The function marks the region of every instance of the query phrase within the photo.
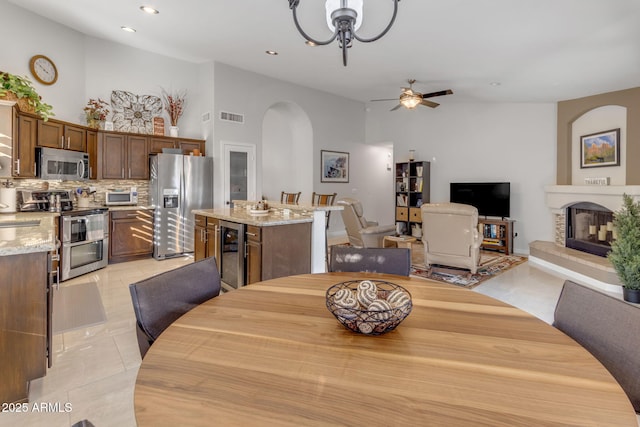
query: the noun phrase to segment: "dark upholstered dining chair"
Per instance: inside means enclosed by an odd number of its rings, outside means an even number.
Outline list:
[[[585,348],[602,363],[618,382],[629,398],[636,412],[640,414],[640,308],[593,289],[567,280],[564,284],[555,309],[553,326],[564,332]]]
[[[406,248],[360,248],[349,246],[332,246],[331,251],[329,267],[329,271],[334,272],[368,272],[394,274],[398,275],[409,276],[411,265],[411,258],[410,249]]]
[[[144,357],[149,348],[162,332],[177,319],[198,305],[220,294],[220,276],[215,257],[209,257],[148,278],[130,285],[130,291],[137,323],[137,336],[141,357]]]
[[[281,198],[280,203],[285,204],[298,204],[300,196],[301,196],[301,192],[293,193],[289,193],[282,191],[281,194]]]

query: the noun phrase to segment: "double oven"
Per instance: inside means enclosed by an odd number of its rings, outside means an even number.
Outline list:
[[[108,266],[109,225],[107,207],[85,208],[78,208],[73,206],[70,192],[63,190],[53,190],[51,191],[20,191],[20,211],[47,211],[60,213],[59,231],[60,249],[60,280],[63,281]]]
[[[60,216],[61,256],[61,280],[66,280],[108,266],[108,253],[109,231],[108,211],[105,207],[86,210],[75,210],[64,212]]]

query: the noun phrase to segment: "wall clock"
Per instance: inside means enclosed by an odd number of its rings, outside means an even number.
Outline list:
[[[36,55],[31,58],[30,63],[30,70],[35,79],[41,83],[46,85],[50,85],[54,84],[57,80],[58,76],[58,72],[56,67],[53,61],[47,57],[43,55]]]

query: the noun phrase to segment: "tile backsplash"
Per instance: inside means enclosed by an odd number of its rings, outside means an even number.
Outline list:
[[[72,191],[78,188],[88,189],[89,186],[96,188],[96,193],[90,197],[93,202],[95,197],[95,203],[104,204],[105,200],[105,191],[115,189],[119,189],[128,190],[132,187],[136,187],[138,194],[138,204],[143,206],[148,205],[149,199],[149,181],[145,180],[102,180],[80,181],[65,181],[51,180],[29,179],[8,179],[18,191],[23,190],[30,190],[32,191],[50,189],[48,190],[67,190]]]

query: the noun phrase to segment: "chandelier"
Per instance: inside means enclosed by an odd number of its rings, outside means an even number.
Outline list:
[[[363,0],[326,0],[325,7],[328,27],[333,31],[333,35],[328,39],[324,41],[319,41],[309,36],[301,27],[297,18],[297,9],[301,0],[289,0],[289,6],[292,11],[295,25],[301,35],[307,40],[307,44],[314,45],[326,45],[331,43],[337,39],[339,47],[342,51],[343,61],[343,65],[347,67],[347,48],[350,48],[354,39],[366,43],[372,42],[378,40],[386,34],[394,23],[396,17],[399,0],[392,0],[394,4],[394,8],[392,16],[386,28],[377,36],[370,38],[363,38],[355,34],[362,22]]]

